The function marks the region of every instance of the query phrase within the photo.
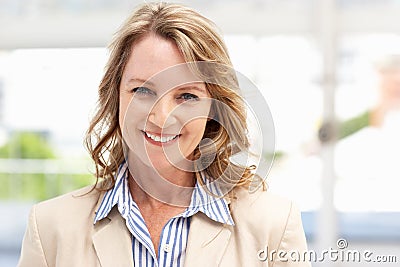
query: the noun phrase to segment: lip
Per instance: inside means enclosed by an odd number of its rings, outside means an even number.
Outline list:
[[[141,130],[142,133],[146,141],[154,145],[159,146],[166,146],[170,145],[174,143],[180,138],[181,134],[164,134],[147,131],[145,131]],[[147,136],[146,133],[157,136],[162,137],[171,137],[176,136],[175,138],[167,142],[156,141]]]

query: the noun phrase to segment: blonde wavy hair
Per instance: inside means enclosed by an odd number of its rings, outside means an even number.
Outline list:
[[[105,73],[99,87],[99,96],[97,110],[88,128],[85,140],[85,144],[95,164],[96,185],[99,185],[99,179],[105,179],[98,188],[106,190],[114,186],[116,173],[120,165],[124,161],[123,140],[119,123],[119,89],[122,75],[130,55],[131,47],[143,37],[149,34],[153,34],[173,41],[180,50],[186,62],[196,62],[200,61],[217,63],[228,68],[233,68],[225,45],[214,23],[190,8],[178,4],[158,3],[147,3],[138,7],[117,32],[110,46],[110,56],[105,69]],[[250,147],[247,136],[246,111],[244,102],[239,93],[235,75],[231,75],[230,88],[213,83],[206,83],[206,87],[212,98],[225,104],[212,106],[215,117],[207,122],[204,138],[210,138],[213,142],[217,152],[213,161],[203,170],[211,179],[220,178],[225,183],[232,187],[249,185],[253,176],[252,171],[256,166],[241,166],[231,162],[230,157],[237,152]],[[195,173],[198,182],[203,183],[199,172]],[[195,158],[201,155],[198,147],[194,152]]]

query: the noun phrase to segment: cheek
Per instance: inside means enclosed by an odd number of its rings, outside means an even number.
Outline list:
[[[129,112],[129,105],[131,97],[126,95],[124,95],[121,93],[119,101],[119,124],[121,128],[125,124],[124,122],[127,112]]]
[[[124,127],[123,126],[124,123],[123,123],[126,111],[126,105],[125,107],[124,103],[120,97],[119,106],[119,123],[120,127]]]
[[[207,119],[205,118],[200,118],[202,119],[197,119],[190,122],[184,127],[189,131],[193,138],[194,138],[198,141],[200,141],[205,131],[205,128],[207,123]]]
[[[182,134],[186,137],[179,140],[179,150],[183,153],[182,157],[188,158],[194,151],[201,141],[204,133],[207,121],[207,119],[196,119],[186,124],[182,130]]]

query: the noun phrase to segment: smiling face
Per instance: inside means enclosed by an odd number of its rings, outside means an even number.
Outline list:
[[[178,165],[183,161],[187,164],[193,157],[193,153],[203,137],[211,104],[209,94],[204,83],[200,81],[190,72],[181,53],[173,41],[150,34],[146,36],[132,46],[131,54],[123,73],[120,86],[120,103],[119,122],[124,139],[128,146],[130,151],[129,157],[133,156],[148,166],[152,166],[158,171]]]

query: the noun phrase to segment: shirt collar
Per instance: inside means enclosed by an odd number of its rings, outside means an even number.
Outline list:
[[[189,217],[195,214],[199,211],[203,213],[209,218],[217,222],[231,225],[235,225],[231,215],[227,201],[221,196],[221,192],[216,184],[209,181],[212,181],[205,177],[203,173],[200,174],[204,185],[200,185],[197,181],[192,194],[190,205],[181,215],[183,217]],[[116,179],[114,187],[106,192],[97,211],[94,220],[94,224],[98,221],[108,216],[112,208],[116,205],[122,217],[126,218],[126,213],[129,212],[132,199],[129,192],[128,183],[128,174],[129,170],[126,161],[120,165],[116,175]]]
[[[221,191],[216,183],[211,182],[210,183],[211,179],[207,178],[204,173],[200,173],[204,185],[200,185],[199,182],[196,182],[195,187],[192,194],[191,202],[189,206],[183,214],[184,217],[188,217],[195,214],[199,211],[203,213],[208,217],[217,222],[224,223],[231,225],[235,225],[230,212],[228,204]]]

